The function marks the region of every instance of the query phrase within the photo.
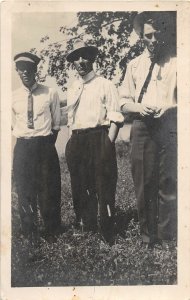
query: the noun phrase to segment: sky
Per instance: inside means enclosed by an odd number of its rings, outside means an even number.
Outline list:
[[[40,43],[40,39],[45,36],[48,35],[50,39],[47,42],[49,43],[57,41],[64,41],[66,38],[59,30],[61,26],[65,26],[69,27],[74,26],[77,20],[76,13],[46,13],[29,13],[23,12],[25,13],[14,13],[12,20],[12,57],[19,52],[30,51],[31,48],[35,48],[39,51],[44,48],[44,43]],[[12,82],[13,80],[13,91],[21,85],[20,80],[16,72],[13,67]],[[46,82],[46,84],[55,87],[58,91],[60,95],[62,93],[61,89],[56,84],[54,78],[49,77]]]

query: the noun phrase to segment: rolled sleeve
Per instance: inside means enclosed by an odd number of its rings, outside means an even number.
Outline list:
[[[107,119],[108,119],[110,123],[112,122],[120,124],[120,125],[123,124],[124,120],[124,118],[121,112],[120,113],[119,102],[119,97],[118,92],[116,88],[112,82],[108,81],[109,82],[108,84],[106,98]]]
[[[60,130],[61,113],[60,108],[60,102],[58,93],[56,91],[52,91],[51,98],[51,103],[50,108],[52,119],[52,129],[55,130]]]

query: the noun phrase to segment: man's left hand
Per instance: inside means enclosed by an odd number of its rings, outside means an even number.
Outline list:
[[[170,105],[166,106],[158,107],[155,111],[154,118],[158,118],[162,117],[165,113],[174,108],[176,107],[174,106],[168,106]]]

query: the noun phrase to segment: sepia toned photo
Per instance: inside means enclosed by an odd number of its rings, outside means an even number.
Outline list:
[[[50,299],[75,299],[125,299],[125,289],[132,288],[134,292],[128,299],[139,299],[139,289],[144,288],[150,300],[159,298],[159,291],[171,291],[164,299],[174,299],[176,288],[180,296],[179,288],[183,281],[182,276],[188,263],[182,260],[183,241],[189,244],[186,221],[189,207],[184,197],[188,188],[185,178],[180,172],[188,168],[187,156],[183,156],[185,135],[189,132],[182,100],[186,101],[188,93],[183,87],[183,62],[187,67],[189,60],[184,63],[183,56],[189,48],[188,40],[184,51],[182,47],[184,38],[179,28],[184,16],[184,25],[187,31],[188,18],[183,6],[171,4],[156,7],[151,3],[143,6],[139,4],[120,6],[77,5],[73,10],[69,4],[67,8],[51,3],[44,10],[42,1],[37,4],[32,2],[13,6],[9,16],[9,70],[7,74],[9,83],[5,90],[10,101],[7,111],[9,131],[9,156],[6,177],[9,183],[7,198],[8,207],[6,211],[8,224],[5,231],[9,247],[9,259],[7,265],[7,283],[10,288],[10,299],[24,299],[24,293],[31,291],[44,293]],[[60,298],[57,287],[63,289],[64,298]],[[40,293],[30,299],[43,299]],[[84,292],[79,296],[77,288]],[[189,73],[188,66],[184,75]],[[158,292],[154,297],[155,287]]]

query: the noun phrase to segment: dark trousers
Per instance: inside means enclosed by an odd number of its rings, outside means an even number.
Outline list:
[[[37,137],[29,139],[18,138],[14,150],[13,170],[18,196],[19,210],[22,228],[24,234],[29,235],[37,232],[37,202],[38,202],[45,229],[47,234],[54,234],[58,229],[61,223],[60,201],[61,197],[61,190],[60,169],[58,156],[54,145],[51,141],[51,137]]]
[[[148,242],[157,238],[169,240],[175,238],[177,233],[177,129],[176,115],[172,113],[167,115],[159,120],[150,119],[145,121],[140,120],[136,120],[133,122],[131,134],[131,154],[132,172],[137,200],[137,204],[140,226],[142,237],[144,242]]]
[[[75,212],[77,221],[82,221],[89,229],[97,226],[97,214],[99,209],[100,224],[102,233],[106,237],[112,235],[113,231],[115,208],[115,195],[117,179],[117,166],[115,150],[115,145],[109,140],[107,129],[103,128],[96,128],[86,131],[77,133],[77,131],[73,133],[66,146],[66,153],[65,151],[68,167],[70,172],[72,192],[73,202]]]

